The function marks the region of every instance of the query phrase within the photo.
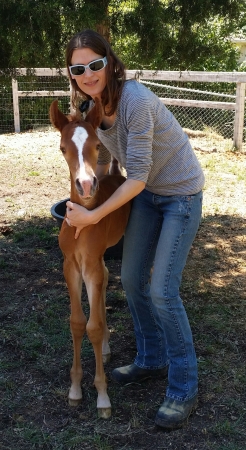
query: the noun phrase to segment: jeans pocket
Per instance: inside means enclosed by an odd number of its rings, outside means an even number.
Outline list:
[[[195,214],[201,214],[202,204],[202,192],[199,192],[199,193],[191,195],[182,196],[178,197],[179,203],[179,212],[185,214],[183,215],[188,219],[193,212],[193,209]]]

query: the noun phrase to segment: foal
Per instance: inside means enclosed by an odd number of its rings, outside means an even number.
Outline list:
[[[94,381],[98,394],[97,405],[99,417],[108,418],[111,414],[111,406],[107,391],[107,384],[103,364],[110,359],[109,332],[106,321],[105,301],[106,297],[106,288],[108,281],[108,271],[105,266],[103,256],[106,249],[116,244],[123,235],[127,222],[130,210],[130,203],[127,203],[101,220],[96,224],[84,227],[75,241],[75,228],[69,226],[64,219],[59,236],[59,245],[63,253],[64,259],[63,270],[70,296],[71,308],[70,325],[73,342],[73,349],[74,353],[71,371],[71,386],[69,392],[69,405],[78,405],[82,399],[81,382],[83,374],[80,357],[82,339],[85,331],[93,346],[96,363],[96,371]],[[120,175],[107,175],[98,181],[95,175],[100,142],[95,132],[102,119],[101,102],[96,98],[95,106],[88,114],[85,120],[79,120],[74,117],[68,119],[58,108],[58,102],[54,101],[50,107],[50,121],[61,133],[60,147],[69,167],[71,182],[70,200],[83,206],[90,210],[95,208],[107,200],[113,193],[126,179]],[[82,309],[81,302],[82,283],[84,279],[89,300],[90,312],[88,323]]]

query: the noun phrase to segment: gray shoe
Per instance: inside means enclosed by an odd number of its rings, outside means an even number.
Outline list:
[[[190,400],[182,402],[170,398],[166,398],[164,402],[161,406],[158,411],[155,419],[155,423],[159,426],[168,429],[173,429],[180,428],[188,419],[191,413],[196,409],[197,405],[197,395]]]
[[[167,377],[168,367],[166,367],[159,369],[151,369],[141,368],[134,364],[129,365],[121,367],[113,370],[111,375],[113,380],[119,383],[124,384],[134,383],[138,383],[150,378]]]

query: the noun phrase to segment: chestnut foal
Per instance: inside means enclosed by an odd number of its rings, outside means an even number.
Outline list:
[[[69,226],[64,219],[59,236],[59,245],[64,255],[64,275],[70,295],[71,309],[70,324],[74,350],[73,363],[71,370],[71,386],[69,392],[69,405],[78,405],[82,400],[81,382],[83,373],[80,358],[82,339],[85,331],[93,346],[96,363],[96,371],[94,381],[98,394],[97,405],[99,417],[108,418],[111,414],[111,406],[107,391],[107,384],[103,364],[110,359],[109,332],[106,321],[105,301],[106,297],[106,288],[108,281],[108,271],[105,266],[103,256],[107,248],[116,244],[123,235],[127,222],[130,210],[130,203],[127,203],[101,220],[99,223],[84,227],[75,241],[75,228]],[[112,194],[126,179],[120,175],[105,175],[99,182],[95,175],[100,142],[95,132],[102,119],[102,114],[100,101],[96,99],[95,105],[84,120],[79,120],[75,117],[68,118],[58,108],[58,102],[54,101],[50,107],[50,121],[61,133],[60,148],[69,166],[71,182],[70,200],[81,205],[90,210],[105,202]],[[82,309],[81,302],[82,283],[84,279],[89,300],[90,314],[88,323]]]

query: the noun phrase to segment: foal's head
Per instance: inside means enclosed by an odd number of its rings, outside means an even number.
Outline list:
[[[60,148],[68,164],[70,170],[71,178],[77,191],[82,198],[92,197],[98,187],[98,181],[95,175],[96,165],[97,165],[98,153],[100,142],[94,130],[101,124],[102,114],[100,101],[96,98],[95,105],[88,114],[85,120],[78,120],[75,116],[67,117],[58,109],[58,104],[57,100],[53,102],[50,107],[50,119],[52,124],[60,131],[61,135]]]

